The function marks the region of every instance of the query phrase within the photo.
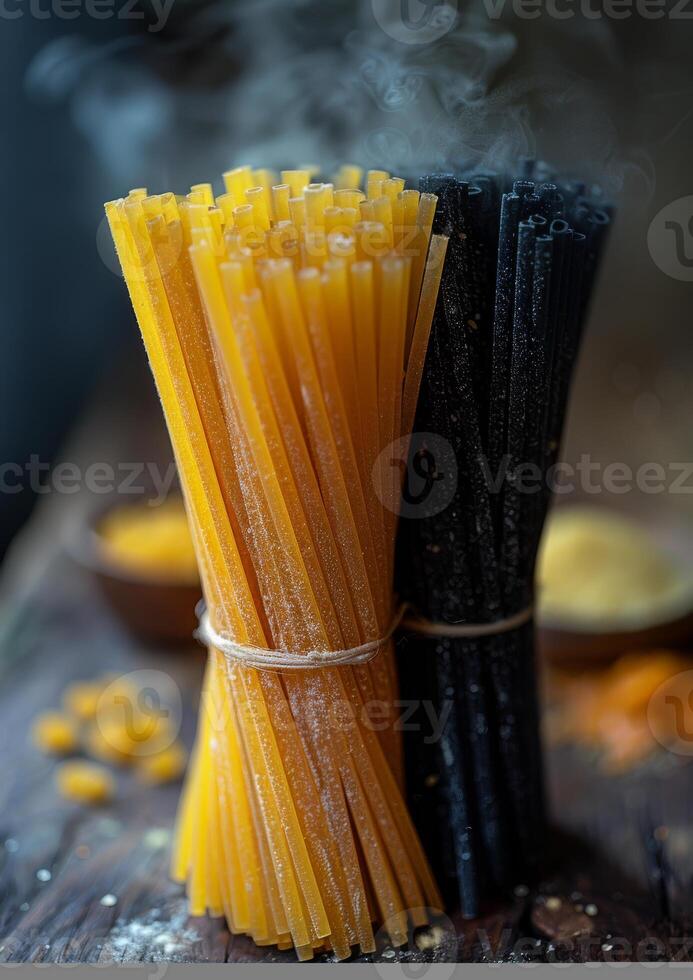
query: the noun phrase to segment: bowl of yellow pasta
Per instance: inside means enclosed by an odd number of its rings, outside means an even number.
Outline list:
[[[140,501],[112,506],[92,521],[78,554],[80,562],[89,569],[111,608],[131,631],[145,639],[153,641],[190,641],[196,624],[196,606],[201,597],[199,573],[182,498],[177,494],[160,503]]]

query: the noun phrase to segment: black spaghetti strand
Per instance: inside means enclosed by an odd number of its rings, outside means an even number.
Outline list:
[[[459,625],[497,622],[532,607],[537,549],[550,498],[547,471],[557,459],[570,388],[586,315],[612,213],[609,207],[588,197],[583,183],[557,181],[546,164],[524,160],[517,179],[502,174],[430,175],[419,186],[440,196],[434,228],[450,238],[421,387],[410,466],[433,473],[446,498],[441,507],[411,511],[399,521],[398,588],[419,617],[432,623]],[[422,635],[415,627],[404,630],[400,643],[400,679],[403,702],[418,705],[417,723],[404,728],[408,791],[412,812],[448,902],[467,916],[477,916],[484,898],[528,879],[538,868],[546,829],[533,625],[530,617],[521,627],[484,637]],[[427,715],[439,719],[436,737],[431,737]]]

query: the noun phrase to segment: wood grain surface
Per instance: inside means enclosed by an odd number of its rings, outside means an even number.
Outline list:
[[[0,962],[190,961],[195,962],[294,961],[293,953],[257,948],[248,938],[230,936],[221,919],[188,918],[181,887],[168,880],[168,859],[179,785],[143,788],[128,771],[119,773],[116,801],[106,808],[88,809],[59,799],[53,784],[54,762],[35,751],[28,738],[29,724],[37,712],[58,705],[62,689],[71,680],[144,668],[167,672],[183,694],[182,738],[190,746],[204,658],[200,648],[152,649],[139,644],[117,623],[86,575],[66,558],[57,557],[4,627],[0,644],[0,894]],[[491,961],[625,959],[691,959],[693,932],[691,917],[693,869],[693,767],[666,753],[640,770],[619,778],[600,775],[591,758],[575,748],[550,750],[548,762],[554,829],[547,843],[545,879],[532,889],[519,887],[504,905],[488,909],[480,920],[465,922],[453,914],[414,938],[409,950],[393,951],[381,939],[375,959],[384,962],[423,960]]]

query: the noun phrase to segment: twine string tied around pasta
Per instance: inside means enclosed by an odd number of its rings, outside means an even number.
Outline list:
[[[344,666],[356,666],[368,663],[392,637],[401,624],[408,630],[426,635],[459,638],[473,638],[496,635],[519,628],[531,619],[534,609],[532,604],[517,613],[493,622],[478,624],[463,623],[455,624],[430,621],[420,617],[413,611],[408,603],[402,603],[396,611],[386,631],[382,636],[353,647],[336,650],[320,650],[298,651],[263,648],[238,642],[227,633],[217,630],[213,625],[206,606],[202,602],[198,608],[199,626],[194,635],[203,645],[213,647],[229,659],[260,670],[292,671]]]

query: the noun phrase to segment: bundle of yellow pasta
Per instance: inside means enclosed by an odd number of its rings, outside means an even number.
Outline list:
[[[394,616],[392,582],[396,519],[381,453],[410,430],[447,240],[430,235],[436,198],[404,188],[404,181],[380,171],[368,172],[366,194],[356,188],[361,172],[344,166],[332,183],[313,183],[307,170],[272,173],[243,167],[223,175],[227,191],[215,199],[210,184],[195,185],[185,198],[137,190],[105,207],[157,384],[175,452],[213,630],[237,643],[266,650],[300,652],[350,649],[390,634]],[[393,945],[406,943],[408,926],[426,922],[426,907],[439,907],[438,893],[403,801],[392,642],[386,639],[368,664],[286,671],[259,670],[211,646],[196,743],[180,809],[172,875],[187,884],[191,914],[224,915],[231,931],[248,933],[259,944],[294,945],[301,960],[330,947],[339,958],[374,949],[374,928],[383,924]]]

